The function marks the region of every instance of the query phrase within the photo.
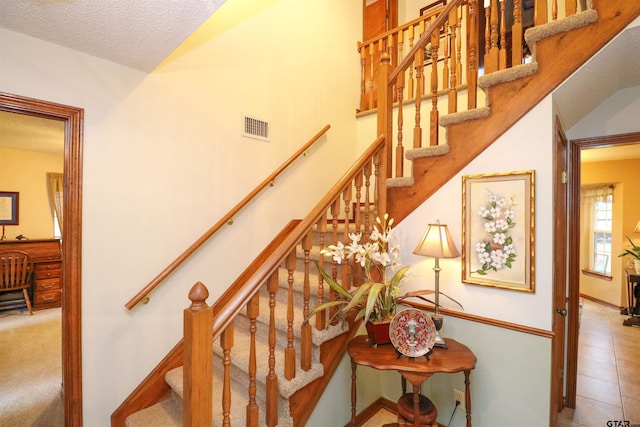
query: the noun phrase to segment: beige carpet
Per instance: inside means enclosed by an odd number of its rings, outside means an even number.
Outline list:
[[[63,426],[63,409],[61,389],[61,310],[58,308],[34,312],[33,316],[19,312],[0,313],[0,426],[25,427],[29,426],[54,427]]]

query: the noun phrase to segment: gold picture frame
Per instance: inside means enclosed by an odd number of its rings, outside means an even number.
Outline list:
[[[462,176],[462,241],[462,282],[470,284],[481,285],[534,293],[535,287],[535,170],[472,175]]]

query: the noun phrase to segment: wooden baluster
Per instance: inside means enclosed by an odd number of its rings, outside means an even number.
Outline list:
[[[326,211],[317,222],[317,231],[319,234],[319,246],[321,252],[324,248],[325,240],[325,235],[327,227],[327,215]],[[318,289],[317,304],[319,305],[324,303],[324,281],[322,275],[318,273]],[[316,313],[316,329],[321,330],[326,329],[326,311],[323,311]],[[324,270],[324,262],[325,258],[323,254],[319,254],[318,266]]]
[[[338,243],[338,232],[340,208],[338,200],[335,200],[331,206],[332,224],[332,244],[335,245]],[[337,274],[338,276],[337,267],[338,263],[334,260],[332,260],[332,265],[331,276],[334,281],[337,281]],[[335,306],[330,309],[330,314],[331,324],[334,325],[338,323],[338,321],[335,315],[337,310]],[[329,292],[329,301],[336,301],[336,292],[331,288]]]
[[[371,225],[371,202],[370,198],[371,192],[371,185],[370,180],[372,172],[372,165],[370,160],[365,165],[363,171],[364,176],[365,180],[365,221],[364,225],[365,235],[368,235]]]
[[[414,95],[414,86],[413,67],[408,67],[409,71],[407,86],[407,99],[411,99]],[[414,38],[415,28],[413,25],[408,28],[409,43],[408,50],[410,52],[412,48],[414,43]]]
[[[355,175],[354,180],[355,193],[354,212],[354,223],[355,233],[361,233],[361,214],[362,206],[361,202],[363,181],[363,171],[360,171]],[[353,279],[355,286],[360,286],[362,283],[362,268],[359,263],[352,263],[352,273]]]
[[[513,16],[512,35],[512,66],[514,66],[522,64],[523,56],[523,36],[522,15],[521,0],[513,0],[514,10]]]
[[[201,282],[197,282],[189,291],[190,306],[184,310],[183,322],[184,334],[184,354],[183,358],[184,382],[184,397],[183,414],[184,426],[194,427],[212,424],[212,394],[213,372],[212,367],[213,351],[213,343],[211,331],[213,320],[213,311],[206,303],[209,293],[207,289]]]
[[[256,373],[257,369],[256,354],[256,332],[257,328],[256,324],[256,320],[259,314],[259,295],[255,294],[247,305],[247,317],[249,318],[250,324],[249,330],[250,334],[249,367],[248,365],[249,382],[248,393],[249,400],[246,409],[246,425],[252,427],[257,427],[259,420],[259,408],[256,401]]]
[[[421,71],[421,76],[422,80],[421,85],[418,81],[418,75],[416,69],[416,97],[420,98],[425,95],[426,91],[426,84],[424,78],[424,62],[426,57],[426,53],[428,48],[426,45],[425,48],[420,50],[422,54],[422,60],[419,64],[422,66]],[[419,32],[418,39],[424,34],[425,30],[429,23],[425,21],[421,21],[419,25]]]
[[[336,199],[331,205],[332,227],[332,240],[331,245],[337,245],[338,241],[338,237],[339,217],[340,211],[339,200]],[[331,277],[335,280],[337,280],[337,262],[333,260],[332,265]]]
[[[384,154],[382,150],[379,150],[373,159],[374,190],[374,200],[373,204],[374,218],[378,218],[382,216],[380,212],[387,212],[386,205],[386,199],[382,199],[384,195],[380,189],[381,181],[386,180],[386,177],[381,170],[382,158]]]
[[[434,146],[438,145],[439,118],[438,104],[438,54],[440,39],[440,29],[435,29],[432,34],[431,39],[431,58],[432,62],[431,79],[431,89],[432,109],[430,113],[430,145]],[[432,19],[432,26],[435,19],[435,15]]]
[[[424,49],[419,49],[416,53],[414,62],[414,66],[416,71],[416,87],[415,108],[413,144],[413,148],[420,148],[422,145],[421,112],[420,113],[421,106],[421,95],[417,95],[423,93],[423,78],[424,56]]]
[[[477,108],[477,90],[478,68],[479,21],[478,8],[478,0],[468,0],[468,38],[467,49],[468,53],[467,64],[467,86],[468,84],[467,96],[468,102],[467,107],[469,110]]]
[[[491,47],[490,40],[491,35],[490,28],[490,18],[491,14],[490,9],[490,0],[484,0],[485,18],[485,34],[484,65],[484,74],[486,75],[493,71],[489,69],[490,65],[490,51]]]
[[[286,262],[286,266],[288,273],[288,289],[287,312],[287,346],[285,349],[285,377],[288,381],[295,377],[296,365],[296,355],[294,345],[294,333],[293,329],[294,315],[294,302],[293,297],[294,293],[293,289],[294,279],[293,275],[296,265],[296,254],[295,249],[288,255]]]
[[[368,102],[368,109],[372,109],[376,107],[375,96],[375,71],[374,73],[375,65],[375,43],[369,45],[369,78],[368,83],[369,81]]]
[[[309,301],[310,297],[310,251],[312,247],[312,232],[310,231],[302,238],[302,246],[304,253],[304,273],[303,296],[303,323],[301,329],[301,369],[305,371],[310,371],[312,362],[311,359],[312,346],[311,327],[307,319],[310,311]]]
[[[557,0],[552,0],[552,21],[556,21],[558,16],[558,5]]]
[[[450,77],[449,67],[452,58],[451,52],[449,52],[450,48],[451,39],[451,35],[449,31],[449,25],[447,20],[444,25],[443,29],[439,30],[436,30],[436,32],[444,31],[445,35],[444,36],[445,40],[443,48],[443,56],[442,89],[444,90],[449,89]]]
[[[367,97],[366,87],[367,87],[366,73],[367,67],[366,54],[367,50],[366,46],[362,45],[359,48],[361,59],[360,58],[361,64],[361,86],[360,107],[360,111],[364,111],[368,110]]]
[[[456,86],[462,84],[463,73],[462,58],[462,37],[461,33],[462,29],[462,18],[463,8],[461,5],[458,9],[457,24],[456,32],[457,36],[456,47],[457,56],[456,79]]]
[[[351,211],[352,186],[350,184],[342,193],[344,208],[344,223],[343,236],[342,240],[346,245],[350,240],[349,236],[350,228],[350,220],[349,215]],[[351,263],[349,260],[345,260],[342,264],[342,283],[344,288],[348,290],[352,286]]]
[[[449,91],[448,96],[448,113],[453,113],[457,111],[457,89],[458,79],[457,75],[458,71],[457,57],[455,52],[450,52],[450,59],[451,63],[450,70]],[[458,9],[453,9],[450,13],[449,22],[450,36],[450,45],[452,48],[456,46],[457,40],[458,16]],[[449,43],[445,43],[445,51],[449,45]]]
[[[354,184],[356,192],[355,194],[354,211],[354,216],[355,232],[357,233],[361,231],[362,204],[361,200],[362,196],[363,178],[363,171],[359,171],[356,175],[354,179]]]
[[[279,393],[278,386],[278,378],[275,372],[276,356],[275,358],[276,338],[276,323],[275,319],[276,293],[279,288],[279,282],[278,269],[269,277],[267,284],[267,288],[269,295],[269,311],[270,313],[268,339],[269,350],[268,363],[268,373],[266,379],[266,404],[265,413],[267,426],[272,427],[277,425],[278,421],[278,397]]]
[[[492,72],[499,70],[499,48],[498,44],[499,38],[498,28],[499,20],[499,13],[498,0],[491,0],[491,4],[490,29],[490,39],[489,62],[489,66],[485,65],[485,74],[487,74],[486,70],[487,68]]]
[[[502,70],[507,68],[507,60],[506,37],[506,27],[505,4],[505,0],[499,0],[500,12],[499,24],[500,32],[499,55],[499,62],[498,69]]]
[[[547,9],[547,0],[535,0],[534,9],[534,25],[537,26],[541,25],[546,24],[548,20],[547,15],[548,14]]]
[[[231,354],[231,350],[234,344],[234,324],[232,322],[222,333],[220,337],[220,345],[223,351],[223,382],[222,405],[223,419],[222,423],[223,427],[231,427],[231,421],[230,415],[231,411],[231,384],[230,376]],[[204,425],[211,425],[209,424],[201,424]]]
[[[402,29],[398,34],[398,58],[396,64],[395,62],[396,65],[400,63],[404,57],[404,32]],[[404,97],[404,93],[403,91],[402,97],[398,97],[398,107],[402,106],[402,101],[399,100]],[[404,91],[404,80],[403,82],[403,89]],[[398,82],[396,82],[396,85],[398,85]]]
[[[401,71],[398,75],[396,85],[398,105],[397,128],[397,136],[396,155],[395,176],[400,177],[404,176],[404,158],[403,135],[403,95],[405,80],[405,71]]]

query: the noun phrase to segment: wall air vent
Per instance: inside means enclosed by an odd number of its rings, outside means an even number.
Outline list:
[[[243,124],[243,129],[242,136],[248,137],[265,141],[269,141],[269,126],[268,122],[247,116],[242,116]]]

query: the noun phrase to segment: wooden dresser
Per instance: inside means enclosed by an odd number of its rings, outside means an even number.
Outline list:
[[[32,276],[33,283],[30,293],[33,310],[38,310],[60,306],[62,297],[62,263],[61,244],[59,239],[44,239],[42,240],[14,240],[0,241],[0,252],[5,251],[23,251],[29,254],[34,264],[35,272]]]

